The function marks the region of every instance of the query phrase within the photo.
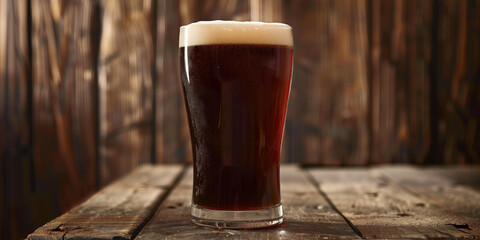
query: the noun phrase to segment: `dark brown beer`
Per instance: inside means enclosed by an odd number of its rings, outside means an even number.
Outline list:
[[[206,209],[225,210],[254,210],[268,208],[280,203],[279,164],[286,109],[290,86],[293,50],[291,46],[252,44],[215,44],[211,45],[198,45],[179,48],[183,89],[187,109],[194,159],[194,178],[193,203]]]

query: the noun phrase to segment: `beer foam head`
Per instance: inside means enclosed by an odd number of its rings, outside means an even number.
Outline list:
[[[293,46],[293,40],[291,31],[291,27],[285,24],[279,23],[248,22],[228,21],[220,21],[202,21],[183,26],[180,28],[179,47],[201,45],[226,44],[257,44],[276,45]]]

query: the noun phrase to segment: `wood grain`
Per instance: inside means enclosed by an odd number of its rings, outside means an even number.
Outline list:
[[[301,0],[303,1],[284,1],[285,17],[285,22],[293,27],[295,53],[293,77],[285,130],[285,139],[287,155],[286,161],[322,165],[366,165],[369,149],[369,133],[367,121],[368,115],[368,86],[366,65],[368,43],[366,13],[366,6],[365,1]]]
[[[105,188],[81,205],[41,227],[27,237],[32,240],[43,239],[130,239],[140,230],[142,226],[154,212],[163,196],[172,185],[183,169],[180,165],[172,166],[151,166],[147,165],[141,167],[133,173],[110,185]]]
[[[181,86],[178,50],[178,34],[179,29],[182,24],[180,14],[179,1],[173,1],[163,0],[158,2],[159,11],[157,21],[157,81],[156,90],[158,111],[157,112],[157,162],[184,162],[191,159],[191,154],[187,154],[190,148],[188,127]]]
[[[32,140],[31,129],[31,100],[30,96],[31,90],[30,86],[31,80],[29,40],[27,0],[5,0],[0,2],[0,176],[0,239],[19,239],[34,229],[32,211],[30,201],[32,194],[33,170],[31,146]]]
[[[99,162],[101,186],[127,173],[140,164],[152,162],[153,118],[153,88],[152,71],[154,57],[151,28],[149,26],[149,8],[145,9],[144,5],[150,4],[151,0],[122,2],[109,0],[102,2],[103,17],[102,22],[102,33],[99,57],[99,73],[98,77],[99,91],[100,124],[99,128],[100,140],[99,146],[100,156]]]
[[[335,212],[322,197],[311,183],[306,178],[303,171],[299,170],[296,166],[281,166],[281,173],[282,199],[284,206],[285,220],[285,224],[280,227],[256,230],[222,230],[200,227],[195,226],[190,220],[190,206],[193,177],[192,169],[189,169],[186,175],[170,195],[162,204],[157,211],[155,215],[138,236],[137,239],[167,238],[181,239],[196,238],[221,239],[225,238],[260,239],[304,239],[319,238],[326,239],[343,237],[350,238],[359,238],[342,218],[342,217]]]
[[[419,168],[423,171],[428,174],[433,174],[438,177],[445,179],[454,185],[461,185],[469,187],[478,191],[480,191],[480,170],[478,165],[465,165],[467,166],[445,167],[439,166],[423,168]]]
[[[321,189],[335,205],[338,210],[356,226],[364,238],[440,238],[463,237],[470,238],[480,236],[480,225],[476,220],[453,213],[432,202],[425,199],[373,171],[362,169],[313,169],[309,171],[319,184]],[[463,225],[467,224],[469,228],[457,228],[453,224]]]
[[[435,169],[427,168],[423,169],[410,166],[394,166],[379,168],[378,170],[409,190],[425,199],[435,205],[440,209],[462,216],[472,219],[477,225],[480,224],[480,192],[473,190],[465,186],[471,186],[480,187],[480,167],[475,167],[467,169],[455,168],[448,168],[450,169],[440,168]]]
[[[422,163],[430,149],[430,79],[429,72],[431,48],[431,11],[432,3],[428,0],[419,2],[407,0],[391,1],[369,0],[370,33],[370,87],[369,91],[371,123],[371,151],[370,149],[371,163],[412,162]]]
[[[91,18],[96,1],[71,1],[65,2],[45,0],[31,1],[32,7],[31,11],[32,23],[31,33],[32,49],[31,57],[32,75],[32,117],[34,173],[35,178],[31,201],[35,224],[39,226],[70,209],[96,190],[96,144],[95,133],[96,129],[95,92],[96,84],[91,52]]]
[[[274,22],[284,22],[284,1],[278,0],[250,0],[249,3],[250,21]]]
[[[264,229],[250,230],[226,230],[198,227],[190,221],[190,204],[193,178],[192,167],[184,167],[178,165],[144,166],[102,190],[86,202],[40,228],[28,237],[31,239],[188,239],[197,238],[220,239],[228,238],[243,239],[297,239],[380,238],[392,239],[403,238],[480,238],[480,227],[478,215],[480,193],[467,186],[477,184],[480,168],[466,169],[451,169],[448,174],[445,168],[418,169],[408,166],[386,166],[373,168],[337,169],[336,168],[303,170],[294,165],[282,165],[281,170],[282,199],[284,206],[285,222],[282,226]],[[462,173],[470,176],[456,179]],[[467,185],[459,185],[461,181]]]
[[[438,62],[436,66],[437,75],[435,80],[436,89],[435,98],[432,102],[437,110],[438,120],[435,130],[437,136],[435,140],[436,147],[432,152],[431,162],[448,164],[463,163],[478,163],[480,159],[480,128],[478,127],[480,103],[480,85],[478,80],[480,76],[480,39],[479,35],[480,23],[480,3],[474,0],[462,1],[443,0],[438,2],[438,15],[439,21],[438,28],[434,31],[437,35],[437,50]]]

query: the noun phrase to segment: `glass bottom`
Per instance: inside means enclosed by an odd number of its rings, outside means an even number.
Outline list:
[[[278,225],[283,222],[283,214],[282,205],[281,203],[269,208],[257,210],[236,211],[213,210],[202,208],[192,203],[191,210],[191,218],[194,223],[201,226],[231,229],[237,229],[260,228],[268,227]]]

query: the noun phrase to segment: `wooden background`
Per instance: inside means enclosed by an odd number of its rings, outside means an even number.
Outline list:
[[[36,228],[77,204],[108,183],[143,163],[191,162],[191,151],[183,99],[180,89],[178,58],[178,28],[193,21],[220,19],[276,21],[290,24],[294,30],[295,54],[294,72],[281,161],[324,166],[362,166],[381,163],[462,164],[480,163],[480,0],[260,0],[139,0],[131,1],[109,0],[0,0],[0,239],[15,239],[23,237]]]

